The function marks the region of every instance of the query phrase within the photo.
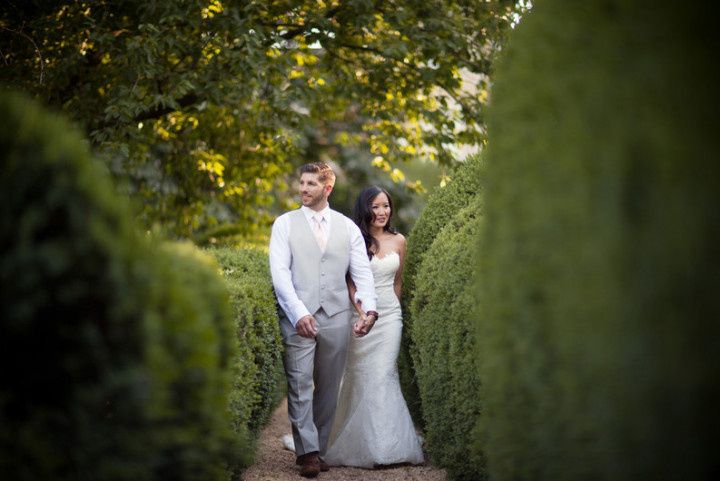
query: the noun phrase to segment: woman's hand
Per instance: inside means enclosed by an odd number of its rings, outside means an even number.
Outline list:
[[[357,337],[364,337],[371,330],[374,325],[376,318],[373,314],[369,316],[364,313],[361,313],[359,319],[353,326],[353,334]]]

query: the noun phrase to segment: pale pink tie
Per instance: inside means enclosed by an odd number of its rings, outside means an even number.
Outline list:
[[[321,223],[323,219],[323,216],[318,214],[318,215],[313,216],[314,224],[314,233],[317,243],[323,253],[326,247],[327,240],[326,235],[322,227]]]

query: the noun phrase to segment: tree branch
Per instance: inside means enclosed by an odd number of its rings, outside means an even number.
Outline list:
[[[313,28],[308,25],[304,25],[288,31],[280,35],[283,39],[288,40],[293,38],[307,30],[307,28]],[[336,15],[341,9],[340,5],[327,11],[324,16],[327,19],[329,19]]]
[[[391,61],[404,68],[413,72],[423,74],[420,68],[413,64],[408,64],[401,60],[388,55],[378,49],[370,47],[350,44],[336,44],[342,48],[347,48],[353,50],[359,50],[377,55],[384,59]],[[464,110],[468,109],[464,102],[459,99],[456,95],[443,85],[437,84],[435,85],[442,90],[447,96],[451,98]],[[331,55],[342,60],[344,60],[337,55]],[[331,49],[326,48],[327,51],[332,54]]]
[[[177,110],[177,108],[167,106],[165,107],[159,107],[140,113],[132,119],[133,124],[147,120],[157,118]],[[178,107],[181,108],[188,107],[200,102],[202,99],[194,92],[188,92],[187,94],[177,100]],[[194,69],[198,64],[200,57],[196,55],[192,57],[192,63],[189,69]],[[100,122],[99,128],[106,128],[111,126],[113,122],[107,121]],[[236,48],[242,48],[246,45],[244,41]],[[139,77],[137,78],[133,87],[133,91],[138,83]],[[172,70],[177,72],[177,65]],[[182,61],[181,61],[178,65],[182,64]],[[184,56],[189,58],[189,55]]]
[[[178,108],[182,108],[191,106],[197,103],[201,100],[194,92],[191,92],[177,100],[177,108],[171,106],[157,107],[140,113],[133,118],[131,122],[136,123],[151,119],[155,119],[178,110]],[[113,126],[114,122],[105,120],[98,125],[98,129],[104,129]]]
[[[41,52],[34,40],[31,37],[20,30],[15,30],[5,27],[0,27],[3,30],[19,35],[31,42],[34,48],[40,59],[40,68],[39,83],[42,84],[44,75],[44,60]]]
[[[177,110],[178,109],[170,106],[163,107],[159,107],[140,113],[133,119],[135,122],[139,122],[150,119],[154,119],[162,116]],[[188,107],[199,102],[200,98],[194,92],[190,92],[176,101],[180,108]]]

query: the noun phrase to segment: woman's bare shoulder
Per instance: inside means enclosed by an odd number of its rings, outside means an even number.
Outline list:
[[[400,251],[405,249],[407,244],[407,243],[406,239],[404,235],[398,232],[392,237],[394,246],[396,247],[395,251],[396,250]]]

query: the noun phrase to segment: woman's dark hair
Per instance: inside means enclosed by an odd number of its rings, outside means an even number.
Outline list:
[[[376,186],[372,186],[361,191],[354,206],[353,217],[354,222],[358,225],[364,239],[369,260],[374,256],[372,249],[376,251],[379,247],[378,242],[370,233],[370,226],[375,217],[371,207],[373,201],[381,192],[387,196],[390,208],[390,214],[383,230],[397,235],[397,231],[391,226],[390,221],[394,212],[392,197],[385,189]]]

